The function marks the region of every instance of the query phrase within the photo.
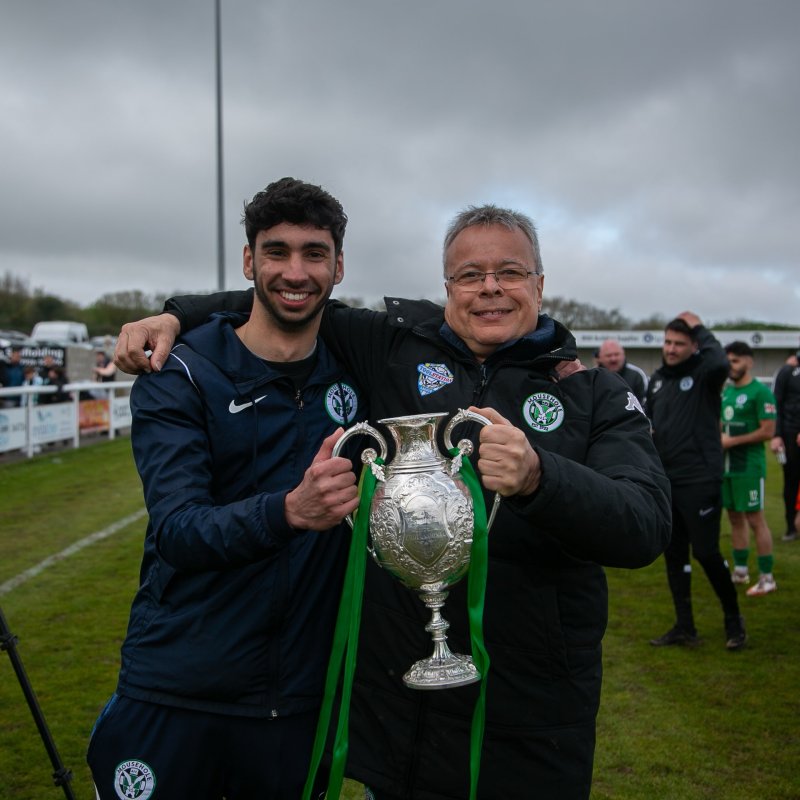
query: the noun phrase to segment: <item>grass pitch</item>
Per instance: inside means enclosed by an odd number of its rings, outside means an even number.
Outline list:
[[[639,571],[609,570],[610,620],[605,642],[605,681],[599,721],[593,800],[698,800],[707,798],[788,800],[800,798],[800,613],[800,542],[783,543],[779,469],[770,461],[767,514],[775,540],[777,593],[761,598],[740,597],[751,642],[742,653],[725,651],[721,610],[701,570],[696,569],[693,590],[696,618],[703,644],[695,649],[651,647],[647,641],[672,625],[672,612],[662,561]],[[94,797],[84,755],[93,722],[115,685],[120,648],[137,579],[145,522],[144,518],[56,563],[0,597],[11,630],[19,637],[19,651],[65,765],[73,771],[73,791],[78,799]],[[142,494],[126,438],[82,449],[42,455],[30,460],[0,464],[3,525],[0,531],[0,585],[93,532],[101,530],[143,508]],[[64,795],[52,782],[50,764],[7,656],[0,652],[0,796],[12,800],[46,800]],[[359,785],[349,782],[342,797],[352,800],[361,796]],[[723,552],[729,552],[728,527],[723,525]],[[751,553],[751,574],[757,570]]]

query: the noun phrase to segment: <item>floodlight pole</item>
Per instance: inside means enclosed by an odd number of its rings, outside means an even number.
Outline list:
[[[76,800],[70,784],[72,777],[72,772],[65,768],[49,730],[45,719],[16,648],[17,637],[11,633],[1,607],[0,608],[0,650],[7,651],[21,688],[26,699],[54,770],[53,775],[54,784],[63,788],[64,793],[68,800]]]
[[[222,81],[221,58],[221,0],[215,0],[215,48],[216,70],[216,129],[217,151],[217,236],[218,242],[217,265],[217,290],[222,292],[225,288],[225,248],[224,225],[224,192],[223,169],[223,135],[222,112]]]

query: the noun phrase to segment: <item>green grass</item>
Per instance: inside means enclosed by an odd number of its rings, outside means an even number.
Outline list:
[[[741,596],[751,644],[739,654],[724,650],[721,610],[698,567],[693,589],[697,622],[704,644],[697,649],[652,649],[647,641],[673,624],[662,560],[642,571],[609,570],[611,613],[605,644],[605,682],[599,722],[593,800],[698,799],[800,798],[800,615],[797,610],[800,590],[800,543],[781,543],[780,476],[771,463],[767,514],[775,537],[777,594],[758,599]],[[120,647],[137,578],[145,521],[140,521],[58,563],[1,597],[0,602],[12,630],[19,638],[19,651],[63,760],[74,773],[73,786],[76,798],[94,797],[84,754],[93,721],[115,686]],[[0,534],[0,583],[94,531],[99,530],[143,507],[140,486],[131,458],[129,440],[119,440],[0,466],[3,524]],[[45,800],[63,795],[52,783],[50,764],[6,654],[0,656],[0,796],[9,800]],[[360,797],[359,785],[349,782],[343,796],[349,800]],[[727,524],[721,537],[727,552],[729,539]]]

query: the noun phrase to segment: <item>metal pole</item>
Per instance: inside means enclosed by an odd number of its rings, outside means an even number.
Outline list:
[[[72,772],[65,768],[49,730],[42,711],[26,673],[20,657],[16,649],[17,638],[10,631],[5,617],[0,607],[0,650],[7,651],[22,690],[30,709],[54,770],[53,774],[54,784],[62,787],[65,795],[70,800],[76,800],[70,784],[72,777]]]
[[[218,243],[217,272],[218,276],[217,289],[222,292],[225,288],[225,248],[224,225],[224,192],[223,169],[223,138],[222,115],[222,80],[221,57],[221,0],[215,0],[215,45],[216,67],[216,122],[217,144],[217,233]]]

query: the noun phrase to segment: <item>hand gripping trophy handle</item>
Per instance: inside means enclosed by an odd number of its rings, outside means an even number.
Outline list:
[[[475,421],[487,427],[494,424],[481,414],[460,408],[447,425],[444,432],[444,442],[449,451],[453,449],[451,434],[454,428],[463,421]],[[451,473],[455,474],[459,471],[463,457],[471,455],[474,449],[472,442],[466,438],[458,442],[459,455],[453,458],[451,465]],[[499,493],[495,493],[487,524],[487,530],[491,529],[502,497]]]
[[[370,508],[369,523],[371,544],[367,547],[376,562],[410,589],[417,591],[433,616],[425,629],[433,636],[434,655],[415,663],[402,679],[411,688],[431,689],[462,685],[480,680],[480,676],[470,657],[450,652],[446,642],[448,625],[440,612],[451,586],[463,577],[468,570],[474,525],[474,513],[471,494],[459,474],[463,458],[473,452],[473,444],[468,438],[458,442],[456,455],[448,460],[440,454],[436,445],[436,427],[448,413],[441,412],[378,420],[390,430],[397,452],[389,465],[376,464],[378,454],[372,447],[364,450],[361,457],[378,481]],[[338,456],[346,440],[356,435],[369,434],[380,444],[380,459],[385,462],[388,454],[387,443],[381,433],[367,423],[359,423],[346,431],[333,448],[333,456]],[[445,428],[443,440],[449,452],[453,450],[450,434],[457,425],[468,420],[490,426],[488,419],[474,412],[459,409]],[[493,524],[500,499],[496,494],[487,525]]]

